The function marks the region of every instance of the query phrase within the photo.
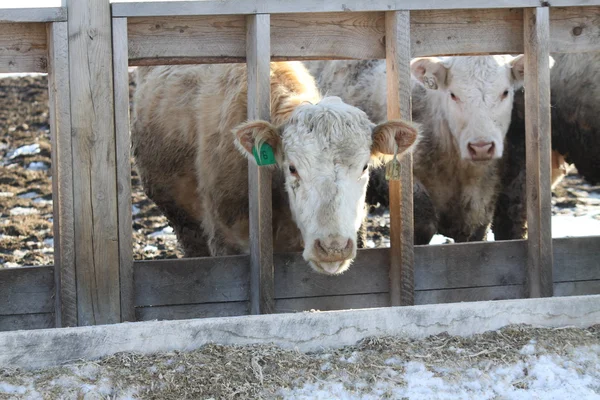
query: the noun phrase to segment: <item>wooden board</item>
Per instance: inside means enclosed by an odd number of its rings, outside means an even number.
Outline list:
[[[335,12],[384,11],[411,10],[457,9],[517,8],[524,7],[536,7],[540,5],[540,0],[508,0],[498,1],[456,0],[449,2],[445,0],[372,0],[367,2],[360,0],[306,0],[301,2],[292,0],[283,1],[279,0],[246,0],[242,2],[234,0],[171,1],[137,1],[124,0],[120,1],[113,1],[112,9],[114,17],[164,16],[207,15],[280,13]],[[600,0],[563,0],[557,4],[554,0],[553,5],[567,6],[588,5],[600,5]]]
[[[75,243],[78,320],[79,325],[103,324],[121,322],[120,307],[118,216],[115,144],[112,46],[110,4],[104,0],[68,0],[69,58],[73,153]]]
[[[527,297],[543,297],[552,296],[552,265],[553,261],[551,227],[552,208],[551,203],[551,136],[550,103],[549,30],[549,11],[546,7],[524,10],[525,85],[527,89],[525,93],[526,157],[526,190],[528,237],[527,270]]]
[[[389,272],[390,286],[390,301],[392,306],[409,305],[414,304],[414,266],[413,191],[412,153],[408,152],[404,154],[400,160],[401,172],[399,179],[391,179],[389,183],[390,227],[390,268]],[[410,64],[411,57],[410,38],[411,34],[410,15],[408,11],[387,12],[385,20],[386,26],[387,108],[387,116],[389,120],[400,119],[412,121],[412,111],[410,83],[411,79]]]
[[[203,318],[226,317],[233,316],[248,315],[249,305],[247,301],[241,302],[232,302],[222,303],[211,303],[169,306],[143,307],[135,308],[136,321],[163,320],[189,319],[196,318]]]
[[[54,271],[53,267],[44,267],[25,267],[10,269],[0,269],[0,315],[27,314],[54,313]]]
[[[23,22],[21,23],[44,22],[54,22],[67,21],[67,11],[66,7],[43,7],[31,8],[27,7],[21,8],[3,8],[0,4],[0,23]]]
[[[28,330],[54,328],[55,326],[55,317],[53,313],[44,313],[40,314],[28,314],[6,315],[0,315],[0,331]]]
[[[277,313],[285,313],[316,310],[323,311],[355,309],[381,307],[386,307],[390,305],[389,293],[376,293],[374,294],[364,294],[337,296],[326,296],[303,298],[281,299],[276,300],[276,305],[275,309]]]
[[[42,23],[18,24],[20,23],[9,23],[5,24],[0,24],[0,73],[31,72],[47,72],[47,54],[48,50],[47,46],[46,25]]]
[[[518,299],[524,297],[524,285],[504,285],[502,286],[472,287],[465,288],[449,289],[418,291],[415,292],[415,304],[419,305],[428,304],[455,303],[460,302],[487,301],[494,300]]]
[[[54,242],[54,254],[56,299],[56,325],[60,327],[77,326],[77,298],[76,287],[74,218],[72,152],[71,123],[71,111],[69,82],[68,31],[67,22],[55,22],[48,25],[49,60],[48,71],[50,129],[52,141],[51,151],[52,165],[53,222]]]
[[[142,65],[196,63],[245,62],[245,28],[243,15],[221,15],[217,16],[146,17],[130,18],[128,26],[130,65]],[[355,13],[277,14],[271,16],[271,55],[273,61],[324,59],[385,59],[385,12],[356,12]],[[478,54],[523,54],[523,9],[486,9],[482,10],[443,10],[411,12],[411,57]],[[551,52],[600,51],[600,44],[597,39],[600,32],[600,7],[551,8]]]
[[[270,169],[257,166],[253,159],[248,161],[250,257],[250,314],[265,314],[272,313],[274,309],[273,231],[272,226],[272,174]],[[262,120],[269,121],[271,114],[270,51],[270,15],[251,15],[246,18],[247,30],[246,45],[248,80],[247,116],[248,120]]]
[[[132,220],[131,169],[131,144],[129,124],[130,118],[128,55],[127,40],[123,40],[127,34],[127,18],[116,18],[112,20],[114,88],[115,125],[117,186],[119,254],[120,270],[121,321],[135,321],[133,282],[133,243]]]

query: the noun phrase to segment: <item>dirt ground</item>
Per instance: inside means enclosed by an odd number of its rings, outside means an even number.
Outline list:
[[[0,267],[16,267],[26,265],[48,265],[53,263],[52,203],[47,81],[46,75],[0,79]],[[132,180],[132,201],[135,259],[173,258],[180,256],[172,230],[165,219],[143,193],[138,176],[133,167]],[[574,169],[554,192],[553,215],[577,215],[595,210],[596,218],[600,219],[600,186],[590,186],[578,177]],[[369,220],[368,247],[389,247],[389,214],[371,215]]]
[[[565,376],[575,385],[574,379],[581,380],[580,391],[584,385],[587,393],[600,394],[597,359],[600,348],[600,325],[584,329],[568,328],[550,329],[514,326],[465,338],[441,334],[421,340],[410,340],[400,337],[367,338],[353,346],[310,353],[302,353],[267,345],[253,346],[232,346],[208,345],[192,352],[176,352],[148,355],[122,353],[99,360],[74,362],[59,367],[35,371],[0,369],[0,399],[174,399],[245,399],[324,398],[324,387],[337,392],[335,398],[369,399],[374,398],[448,399],[515,398],[525,399],[570,398],[577,393],[567,388],[555,388]],[[462,384],[463,395],[451,391],[451,387]],[[567,397],[556,397],[556,390],[565,390]],[[490,392],[494,397],[478,397]],[[482,391],[481,386],[487,386],[487,391]],[[505,393],[517,395],[504,397]]]

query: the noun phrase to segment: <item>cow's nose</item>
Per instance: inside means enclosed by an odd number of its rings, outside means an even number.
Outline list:
[[[469,143],[468,146],[469,153],[473,161],[484,161],[492,159],[494,155],[495,151],[495,144],[492,142],[484,142],[478,141],[480,142]]]
[[[317,257],[320,262],[334,262],[346,260],[352,256],[354,247],[354,243],[352,239],[339,236],[329,236],[328,238],[320,239],[316,239],[314,243],[314,250]]]

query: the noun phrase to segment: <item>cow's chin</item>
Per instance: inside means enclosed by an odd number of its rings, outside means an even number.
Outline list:
[[[327,275],[339,275],[346,271],[350,266],[353,260],[349,259],[347,260],[332,262],[319,262],[315,260],[308,260],[309,264],[313,270],[319,273]]]

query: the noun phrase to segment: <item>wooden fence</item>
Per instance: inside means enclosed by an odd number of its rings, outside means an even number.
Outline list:
[[[600,237],[551,239],[549,53],[600,51],[600,0],[543,2],[530,0],[508,0],[501,2],[426,0],[344,0],[225,0],[145,2],[94,0],[68,0],[62,7],[34,9],[0,9],[0,72],[49,72],[55,243],[55,266],[0,270],[0,330],[103,324],[134,320],[169,319],[298,311],[314,308],[324,310],[465,301],[600,293]],[[199,63],[246,62],[249,68],[248,117],[269,119],[269,76],[269,60],[353,59],[386,59],[388,70],[388,117],[410,119],[411,100],[409,87],[410,57],[436,55],[526,53],[526,108],[528,240],[413,247],[412,210],[412,156],[403,157],[402,178],[390,183],[391,249],[361,249],[353,266],[343,276],[331,277],[312,273],[299,254],[272,254],[270,173],[249,163],[251,255],[177,260],[133,261],[132,248],[128,66]]]

